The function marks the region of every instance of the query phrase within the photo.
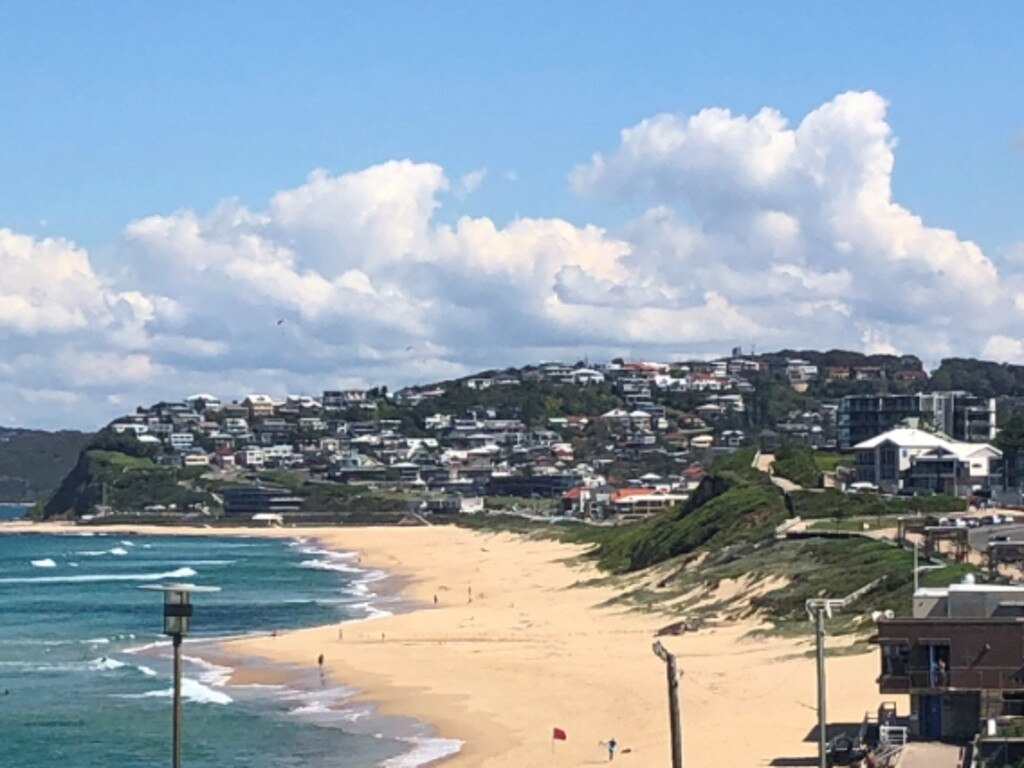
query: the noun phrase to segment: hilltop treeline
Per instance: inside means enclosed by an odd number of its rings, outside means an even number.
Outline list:
[[[949,358],[942,360],[939,368],[932,373],[928,383],[928,389],[932,391],[955,390],[965,390],[982,397],[998,397],[1003,396],[1024,397],[1024,366],[980,360],[971,358]]]
[[[796,358],[806,360],[820,368],[841,367],[851,368],[856,367],[875,367],[890,371],[905,370],[925,370],[921,359],[914,355],[866,354],[850,350],[833,349],[826,351],[786,349],[760,355],[759,359],[769,363],[780,363],[784,364],[786,360]]]

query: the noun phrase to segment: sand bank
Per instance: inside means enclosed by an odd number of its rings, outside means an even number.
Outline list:
[[[312,667],[322,652],[329,676],[360,688],[384,713],[408,715],[437,725],[440,736],[464,740],[464,749],[445,765],[489,768],[593,765],[607,759],[598,742],[615,736],[622,751],[615,761],[639,767],[662,768],[669,756],[664,666],[650,651],[655,630],[679,617],[641,613],[606,604],[617,594],[613,587],[586,585],[601,574],[578,559],[579,547],[448,527],[406,528],[239,530],[248,535],[316,537],[328,549],[359,550],[363,566],[375,566],[402,577],[403,592],[423,607],[408,613],[225,643],[228,652]],[[696,765],[759,766],[779,757],[813,756],[816,744],[807,740],[815,723],[815,668],[809,640],[748,638],[753,622],[734,622],[663,640],[679,661],[685,756]],[[874,681],[878,673],[877,653],[829,658],[829,721],[857,721],[881,702]],[[224,535],[233,531],[159,528],[151,532]],[[565,729],[569,740],[551,745],[553,727]],[[30,530],[53,530],[52,526],[28,526]],[[21,528],[0,524],[0,531]]]

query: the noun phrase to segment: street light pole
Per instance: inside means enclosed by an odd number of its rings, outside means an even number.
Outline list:
[[[913,578],[914,597],[919,589],[919,542],[915,540],[913,550],[914,560],[913,565],[914,569]],[[913,595],[912,597],[912,606],[913,604]]]
[[[184,637],[188,632],[193,609],[190,599],[191,592],[219,592],[219,587],[196,586],[189,584],[167,584],[163,585],[145,585],[139,588],[162,591],[164,596],[163,617],[163,632],[172,638],[173,656],[172,743],[172,768],[181,768],[182,729],[181,700],[182,658],[181,645]]]
[[[819,756],[819,768],[828,768],[826,756],[827,746],[826,682],[825,659],[825,614],[828,609],[826,605],[818,605],[813,607],[815,618],[817,681],[818,748]]]
[[[816,647],[817,682],[818,746],[820,768],[827,768],[827,737],[825,654],[825,617],[831,618],[833,610],[841,610],[871,590],[885,579],[884,575],[841,599],[815,598],[806,600],[805,605],[808,615],[814,619],[815,625]]]
[[[181,762],[181,689],[182,667],[181,651],[182,635],[179,633],[172,636],[173,646],[173,680],[172,729],[173,736],[172,751],[172,768],[180,768]]]

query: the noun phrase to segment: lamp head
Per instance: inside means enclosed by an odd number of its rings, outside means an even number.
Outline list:
[[[163,628],[164,634],[174,637],[182,637],[188,633],[193,609],[190,599],[191,592],[214,592],[219,591],[219,587],[210,587],[187,584],[163,584],[161,585],[142,585],[140,589],[146,589],[160,591],[164,593]]]
[[[164,633],[171,636],[178,635],[185,636],[188,632],[190,621],[193,611],[193,607],[190,601],[190,593],[186,590],[167,589],[164,593],[164,607],[163,611],[164,625]]]

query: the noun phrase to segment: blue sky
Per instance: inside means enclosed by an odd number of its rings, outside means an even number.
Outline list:
[[[619,129],[653,113],[695,111],[712,104],[748,113],[768,104],[794,116],[847,89],[875,89],[890,102],[890,121],[900,141],[894,188],[909,207],[994,249],[1018,239],[1024,211],[1024,153],[1014,141],[1024,132],[1024,46],[1019,45],[1024,9],[1020,3],[565,3],[150,3],[6,2],[0,9],[0,90],[6,103],[0,145],[0,216],[5,224],[25,232],[57,231],[93,248],[108,242],[133,217],[184,207],[206,208],[228,195],[259,205],[278,188],[300,182],[314,166],[340,172],[403,156],[438,163],[456,173],[479,167],[516,171],[519,183],[490,185],[471,206],[500,220],[513,215],[559,215],[584,222],[590,209],[566,190],[567,168],[614,144]]]
[[[749,3],[101,3],[11,2],[0,4],[0,227],[9,235],[0,245],[0,295],[11,300],[0,309],[1,423],[100,422],[120,409],[184,386],[285,390],[346,382],[399,383],[543,357],[707,353],[743,342],[765,347],[809,344],[917,352],[933,362],[947,354],[983,354],[1024,361],[1024,342],[1011,327],[1024,307],[1024,70],[1024,4],[915,2]],[[701,190],[733,186],[778,160],[768,151],[730,177],[762,130],[783,138],[828,104],[820,121],[796,140],[806,151],[757,190],[703,196]],[[915,302],[943,301],[952,276],[964,295],[985,294],[1007,325],[990,330],[928,316]],[[854,195],[809,190],[813,152],[830,157],[837,190],[873,178],[870,226]],[[619,132],[665,114],[676,116],[664,128],[690,150],[666,149],[646,127],[633,145]],[[918,292],[912,301],[869,295],[885,264]],[[266,339],[235,323],[242,316],[294,321],[294,336]],[[276,258],[278,294],[241,284],[238,274]],[[403,328],[361,323],[380,312],[408,315]],[[68,378],[66,358],[78,350],[93,374]],[[752,120],[765,107],[785,117],[787,128]],[[715,107],[714,125],[686,127],[686,119]],[[230,282],[238,291],[205,295],[210,280]],[[69,263],[88,279],[55,280]],[[477,168],[487,170],[478,186],[459,181]],[[395,356],[412,345],[424,351],[412,361]],[[415,233],[399,243],[384,240],[388,231]],[[845,235],[878,225],[862,243]],[[322,185],[306,181],[316,168],[327,172]],[[628,332],[597,332],[622,320]],[[848,91],[872,97],[842,101]],[[720,131],[738,132],[719,146]],[[575,167],[590,170],[570,184]]]

